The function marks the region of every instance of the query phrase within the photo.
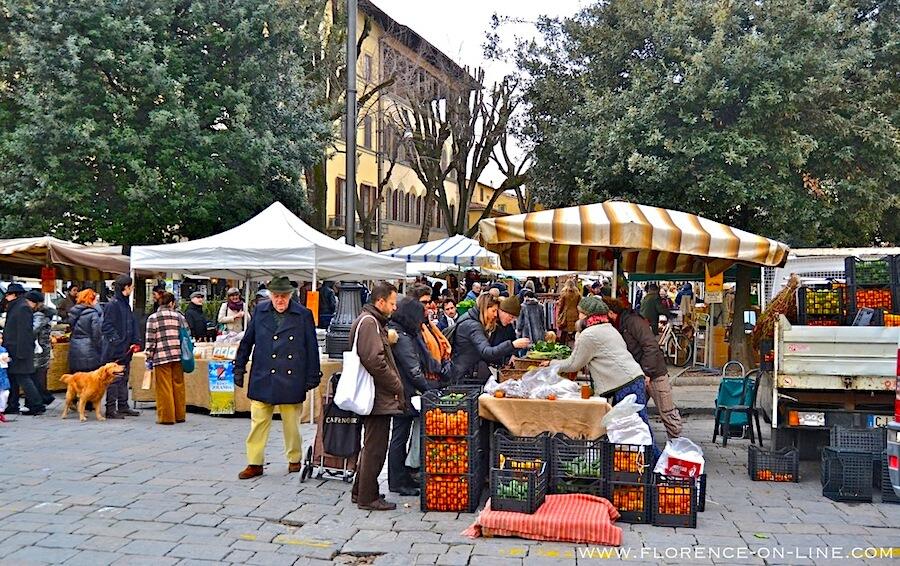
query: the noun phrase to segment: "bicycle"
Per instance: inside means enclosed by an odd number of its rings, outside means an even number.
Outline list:
[[[659,344],[668,363],[677,367],[685,367],[690,364],[693,358],[694,342],[694,330],[692,326],[676,325],[668,321],[659,336]]]

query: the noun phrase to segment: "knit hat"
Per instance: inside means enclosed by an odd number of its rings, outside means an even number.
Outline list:
[[[521,306],[518,297],[515,296],[511,297],[507,297],[501,300],[499,308],[503,311],[513,316],[518,317],[521,310]]]
[[[589,316],[597,314],[607,314],[610,310],[602,298],[592,295],[588,295],[580,300],[578,304],[578,310]]]
[[[268,286],[269,293],[282,294],[292,293],[294,289],[287,277],[282,276],[273,277]]]
[[[35,290],[31,290],[25,294],[25,299],[33,303],[43,303],[45,300],[44,294],[40,292]]]

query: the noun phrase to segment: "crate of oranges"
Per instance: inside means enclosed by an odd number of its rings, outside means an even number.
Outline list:
[[[650,486],[642,483],[607,481],[607,498],[621,515],[619,521],[627,523],[634,523],[641,524],[650,522]]]
[[[893,300],[891,288],[883,288],[879,289],[873,288],[856,288],[854,294],[855,304],[850,306],[852,311],[864,308],[893,310]]]
[[[478,393],[470,389],[450,387],[445,389],[430,391],[422,395],[421,412],[423,416],[424,434],[428,436],[471,436],[476,434],[480,428],[480,419],[478,415]]]
[[[799,452],[794,448],[783,448],[777,451],[765,450],[754,445],[748,445],[748,472],[751,480],[756,481],[799,482]]]
[[[622,444],[608,443],[605,456],[606,460],[605,477],[609,480],[649,484],[649,475],[652,458],[650,451],[650,446]]]
[[[900,326],[900,314],[894,314],[884,311],[884,325],[888,327],[896,327]]]
[[[691,528],[696,528],[697,521],[698,483],[696,478],[686,478],[654,474],[653,484],[651,490],[652,525],[660,526]]]
[[[480,502],[483,479],[483,475],[474,473],[463,475],[425,475],[420,497],[421,511],[462,512],[471,513],[476,510]]]
[[[423,462],[426,474],[468,474],[480,460],[478,452],[479,443],[477,439],[470,439],[451,437],[444,437],[432,438],[427,436],[423,438],[421,446]]]

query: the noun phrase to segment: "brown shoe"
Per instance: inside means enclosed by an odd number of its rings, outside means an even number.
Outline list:
[[[243,480],[263,475],[263,465],[248,465],[243,471],[239,473],[239,479]]]
[[[396,504],[385,500],[380,498],[367,505],[359,504],[358,509],[373,511],[391,511],[396,509]]]
[[[303,465],[299,462],[295,463],[289,463],[288,469],[288,473],[297,473],[301,471],[302,466]]]
[[[351,501],[354,505],[358,503],[358,499],[357,495],[351,493]],[[380,493],[378,494],[379,499],[384,499],[384,494]]]

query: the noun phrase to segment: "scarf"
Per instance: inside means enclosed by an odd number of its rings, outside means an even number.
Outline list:
[[[239,300],[238,302],[234,302],[229,300],[227,302],[227,309],[235,312],[244,311],[244,304],[243,300]]]
[[[594,314],[584,319],[584,327],[585,329],[595,325],[609,323],[608,314]]]
[[[439,379],[441,370],[442,363],[449,360],[451,356],[451,346],[447,338],[430,322],[422,325],[422,331],[419,335],[429,359],[435,363],[428,363],[426,374],[429,379]]]

